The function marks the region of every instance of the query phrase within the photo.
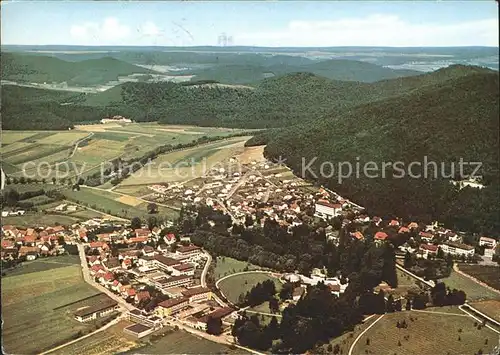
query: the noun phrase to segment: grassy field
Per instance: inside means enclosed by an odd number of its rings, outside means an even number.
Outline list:
[[[245,352],[240,349],[235,350],[231,349],[227,346],[213,342],[179,330],[168,333],[167,334],[151,344],[134,351],[134,349],[126,354],[219,354],[223,353],[230,354],[245,354]]]
[[[39,258],[33,261],[28,261],[24,262],[13,269],[7,270],[2,270],[7,274],[2,277],[12,277],[20,275],[23,275],[35,272],[45,271],[68,266],[80,264],[80,258],[76,255],[62,255],[55,257]]]
[[[500,290],[500,266],[475,265],[469,265],[463,264],[459,265],[459,269],[463,272],[473,277],[498,290]]]
[[[341,354],[348,354],[348,351],[353,342],[359,334],[367,328],[378,316],[376,315],[368,320],[364,323],[355,326],[354,330],[350,332],[346,332],[340,336],[335,338],[331,339],[329,343],[322,346],[322,347],[326,352],[329,344],[330,344],[334,347],[339,344]]]
[[[58,355],[77,354],[96,355],[121,353],[137,346],[138,342],[123,332],[123,329],[133,323],[131,322],[123,320],[104,331],[100,332],[54,352],[51,354]]]
[[[159,125],[155,123],[135,123],[126,125],[108,124],[82,125],[71,131],[32,131],[28,132],[12,131],[3,131],[2,140],[3,145],[0,150],[3,160],[8,167],[8,173],[20,176],[20,168],[27,162],[41,163],[42,161],[51,164],[66,162],[73,164],[79,169],[83,168],[84,172],[97,167],[102,163],[121,156],[125,159],[140,157],[146,153],[162,145],[169,144],[173,145],[190,143],[201,137],[224,137],[241,131],[239,130],[222,128],[164,125]],[[69,157],[75,143],[93,133],[87,144],[80,145],[73,156]],[[40,170],[41,175],[49,172],[46,168]],[[71,176],[77,175],[73,168]],[[54,176],[54,171],[48,178]],[[36,172],[35,168],[29,172]]]
[[[484,313],[490,317],[498,321],[500,321],[500,300],[490,300],[486,301],[474,302],[470,303],[473,307],[478,309],[479,311]]]
[[[354,349],[354,354],[373,354],[393,354],[404,355],[427,354],[453,355],[460,354],[475,354],[481,349],[485,354],[492,350],[494,346],[498,344],[498,334],[483,326],[479,331],[474,325],[474,319],[467,317],[454,315],[444,316],[440,314],[435,314],[411,312],[399,312],[386,315],[369,330],[357,343]],[[395,322],[404,320],[407,322],[408,327],[404,329],[398,329]],[[369,345],[365,344],[368,337],[370,341]],[[405,335],[410,337],[405,339]]]
[[[135,173],[126,179],[120,184],[120,188],[129,185],[143,185],[166,182],[180,182],[202,176],[204,172],[212,166],[237,154],[243,150],[244,143],[250,137],[235,137],[219,142],[215,142],[202,145],[198,147],[190,148],[161,155],[150,164]]]
[[[6,353],[30,354],[39,352],[70,340],[80,331],[86,332],[92,330],[95,324],[82,324],[73,319],[72,310],[66,305],[100,293],[98,291],[83,281],[80,265],[72,265],[43,271],[33,272],[2,278],[2,293],[3,345]]]
[[[275,283],[278,291],[281,284],[279,280],[269,275],[261,273],[247,273],[249,274],[237,275],[226,279],[220,282],[219,287],[230,302],[237,303],[239,298],[240,294],[244,294],[250,290],[254,286],[258,283],[267,280],[273,280]]]
[[[494,299],[500,299],[500,295],[486,288],[464,276],[452,270],[452,271],[449,277],[439,280],[444,282],[447,287],[463,290],[466,294],[469,301],[474,301]]]
[[[142,202],[135,206],[121,202],[123,200],[123,196],[119,194],[107,191],[81,187],[80,191],[74,191],[70,189],[63,190],[63,192],[67,199],[83,205],[87,205],[92,208],[97,209],[106,213],[124,218],[131,218],[136,216],[142,218],[147,218],[149,216],[147,209],[147,202]],[[177,211],[162,207],[160,207],[158,215],[160,216],[172,219],[177,217]]]
[[[256,270],[262,269],[260,267],[249,263],[228,257],[217,257],[217,263],[214,271],[215,279],[217,280],[224,276],[243,271],[247,268],[247,270],[245,271]]]
[[[69,215],[46,214],[42,212],[38,212],[34,213],[28,213],[22,216],[16,216],[2,217],[2,224],[8,224],[15,225],[19,227],[23,226],[25,227],[42,226],[55,225],[57,222],[61,225],[71,225],[81,220],[80,218],[73,217]]]

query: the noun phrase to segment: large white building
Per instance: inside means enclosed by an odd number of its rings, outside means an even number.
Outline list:
[[[322,218],[328,219],[331,218],[338,216],[342,210],[342,208],[341,204],[334,204],[329,202],[325,200],[320,200],[316,202],[315,207],[315,216]]]
[[[466,256],[473,256],[475,252],[475,248],[472,246],[465,244],[456,243],[450,242],[446,242],[448,243],[441,244],[440,247],[443,251],[444,253],[448,253],[452,255],[459,256],[463,255]]]
[[[487,237],[481,237],[479,241],[479,246],[483,246],[494,249],[496,247],[497,243],[496,239],[491,238]]]

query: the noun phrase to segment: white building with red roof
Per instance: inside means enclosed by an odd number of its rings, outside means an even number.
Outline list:
[[[318,200],[315,205],[315,216],[322,218],[327,219],[333,218],[339,215],[342,210],[342,205],[338,203],[332,203],[326,200]]]

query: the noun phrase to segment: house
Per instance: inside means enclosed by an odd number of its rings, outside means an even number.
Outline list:
[[[91,249],[96,249],[99,251],[104,251],[109,250],[109,247],[107,243],[100,241],[96,241],[98,242],[91,242],[89,245]]]
[[[138,303],[146,300],[150,300],[151,298],[151,296],[149,292],[150,291],[144,290],[136,293],[135,298],[135,302]]]
[[[395,227],[399,226],[399,221],[395,220],[391,220],[389,224],[389,226],[391,226]]]
[[[181,263],[183,264],[173,266],[172,269],[172,273],[174,276],[183,275],[194,275],[194,271],[195,269],[193,265],[188,263]]]
[[[151,233],[149,229],[142,228],[140,229],[135,229],[134,232],[136,238],[149,237]]]
[[[185,243],[190,243],[191,241],[191,240],[190,236],[186,235],[185,235],[181,237],[180,238],[180,242]]]
[[[171,245],[171,244],[175,243],[176,239],[174,234],[173,233],[169,233],[165,235],[163,239],[167,245]]]
[[[216,310],[201,317],[197,319],[196,320],[196,326],[201,329],[206,330],[207,326],[207,323],[209,318],[216,319],[223,319],[228,316],[232,314],[235,310],[233,308],[229,307],[224,307]]]
[[[399,234],[408,233],[410,232],[409,228],[403,226],[399,228],[398,233]]]
[[[421,244],[419,248],[419,250],[424,258],[427,259],[429,255],[433,255],[433,256],[437,255],[438,249],[440,248],[436,245],[426,244]]]
[[[27,261],[31,261],[35,260],[38,256],[39,255],[38,253],[34,251],[31,251],[26,253],[26,259]]]
[[[298,301],[305,293],[306,289],[302,286],[297,286],[299,287],[295,287],[292,294],[292,298],[294,301]]]
[[[486,247],[494,249],[496,247],[497,243],[496,239],[484,236],[479,238],[479,246],[486,246]]]
[[[162,302],[158,304],[158,306],[155,311],[159,316],[163,318],[174,314],[185,308],[189,306],[189,300],[186,298],[174,298]]]
[[[384,232],[379,231],[379,232],[376,233],[374,237],[375,240],[384,241],[388,238],[388,235]]]
[[[155,249],[152,247],[148,245],[146,245],[146,247],[145,245],[143,249],[142,252],[143,250],[143,255],[148,256],[154,256],[155,253]]]
[[[210,300],[212,295],[211,290],[205,287],[195,287],[182,292],[182,294],[185,298],[189,300],[189,303],[200,301]]]
[[[326,219],[329,219],[338,216],[342,210],[342,208],[341,204],[333,204],[326,200],[318,200],[315,205],[315,216]]]
[[[428,242],[430,242],[434,239],[434,235],[432,233],[421,231],[419,234],[421,240]]]
[[[119,309],[118,303],[110,298],[104,302],[76,311],[74,314],[75,319],[80,322],[86,322],[97,319],[97,318],[102,317],[114,312],[114,311]]]
[[[115,257],[110,257],[105,261],[104,266],[109,270],[113,270],[117,269],[121,267],[121,264],[119,259]]]
[[[353,233],[351,233],[351,235],[352,237],[358,240],[363,240],[364,238],[363,234],[361,232],[357,231]]]
[[[132,259],[128,258],[127,259],[123,259],[121,265],[122,268],[124,269],[128,269],[132,267]]]
[[[28,255],[28,252],[30,255],[34,255],[38,256],[39,252],[39,247],[34,246],[36,247],[21,246],[19,249],[18,253],[18,257],[20,258]],[[33,258],[33,256],[29,257],[32,258]],[[30,259],[33,260],[35,259]]]
[[[340,296],[341,290],[341,285],[339,284],[329,284],[327,285],[330,290],[331,293],[337,295],[335,296]]]
[[[417,223],[416,222],[412,222],[408,225],[408,229],[418,229],[419,227]]]
[[[475,252],[475,248],[472,246],[465,244],[450,242],[445,242],[440,246],[444,253],[448,253],[455,256],[461,256],[463,255],[467,257],[472,256],[473,256]]]
[[[122,285],[119,281],[115,279],[110,285],[110,287],[113,291],[118,292],[119,292],[122,286]]]

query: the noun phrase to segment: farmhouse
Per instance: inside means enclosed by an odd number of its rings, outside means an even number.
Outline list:
[[[383,241],[387,239],[388,237],[388,235],[384,232],[379,231],[379,232],[376,233],[374,237],[375,240]]]
[[[173,298],[175,299],[170,299],[162,302],[158,304],[156,311],[158,315],[164,318],[164,317],[172,315],[187,307],[189,302],[190,301],[186,298]]]
[[[80,322],[87,322],[109,314],[113,312],[119,308],[118,303],[111,299],[105,300],[105,302],[79,310],[74,313],[75,319]]]

